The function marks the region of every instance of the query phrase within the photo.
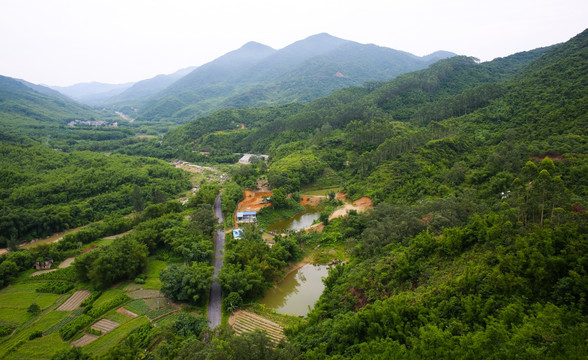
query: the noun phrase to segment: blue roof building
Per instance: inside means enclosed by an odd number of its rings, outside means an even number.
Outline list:
[[[245,212],[237,212],[237,222],[242,223],[249,223],[256,222],[256,212],[254,211],[249,211]]]
[[[232,232],[233,234],[233,238],[235,239],[239,239],[243,238],[244,234],[244,230],[239,228],[235,229],[234,228]]]

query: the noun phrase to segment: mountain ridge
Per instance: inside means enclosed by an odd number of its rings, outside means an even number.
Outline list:
[[[427,57],[420,57],[403,51],[386,48],[371,44],[362,44],[338,38],[325,33],[320,33],[295,42],[281,49],[277,50],[252,41],[200,67],[159,93],[154,95],[140,107],[138,118],[145,121],[154,121],[165,120],[182,123],[199,116],[224,108],[274,105],[300,101],[307,102],[344,87],[359,85],[366,81],[388,80],[402,73],[422,69],[440,58],[455,55],[449,52],[438,51]]]

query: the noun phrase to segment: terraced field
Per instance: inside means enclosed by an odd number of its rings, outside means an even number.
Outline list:
[[[105,319],[101,319],[92,325],[91,328],[102,332],[102,334],[105,334],[113,330],[120,325],[120,324],[111,320]]]
[[[90,292],[86,290],[81,290],[77,291],[67,300],[58,308],[55,310],[60,311],[72,311],[79,307],[82,302],[90,296]]]
[[[75,341],[71,342],[71,346],[83,347],[84,346],[94,341],[98,338],[98,336],[89,334],[83,334],[85,335]]]
[[[265,331],[270,339],[275,342],[279,342],[284,336],[282,327],[276,323],[251,312],[241,310],[234,313],[229,319],[229,323],[233,328],[237,334],[248,332],[251,332],[257,329]]]

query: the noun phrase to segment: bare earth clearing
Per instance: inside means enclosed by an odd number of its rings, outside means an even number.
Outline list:
[[[244,199],[239,203],[235,212],[234,219],[235,227],[237,227],[237,220],[236,216],[237,212],[258,211],[264,207],[270,206],[270,203],[264,201],[264,198],[273,196],[271,191],[256,191],[246,190],[244,193]]]
[[[329,220],[347,215],[349,211],[354,210],[359,213],[373,207],[373,203],[372,200],[366,197],[362,197],[351,204],[346,204],[341,208],[336,210],[329,216]]]

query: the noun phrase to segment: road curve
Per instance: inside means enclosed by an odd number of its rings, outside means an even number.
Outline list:
[[[213,280],[210,295],[207,314],[210,328],[214,328],[220,324],[221,320],[221,310],[222,294],[220,284],[218,278],[219,272],[223,265],[222,251],[223,251],[225,243],[225,234],[223,229],[218,229],[216,235]],[[221,225],[224,221],[222,213],[220,194],[216,199],[214,207],[214,213]]]

